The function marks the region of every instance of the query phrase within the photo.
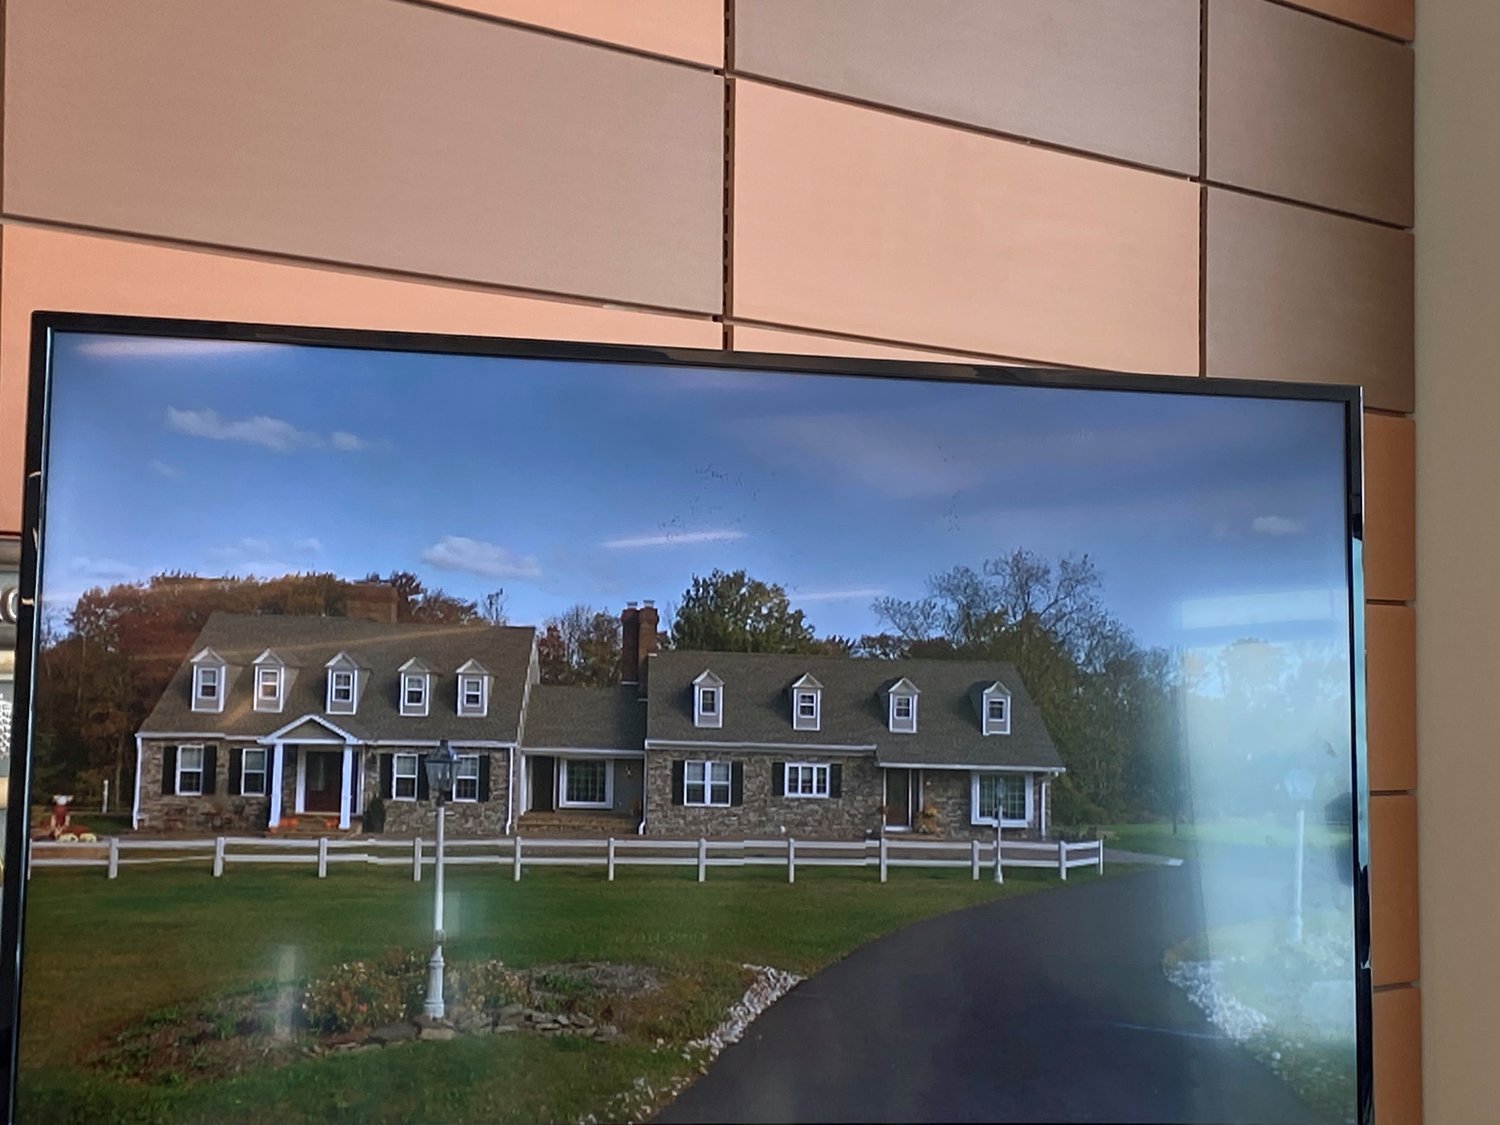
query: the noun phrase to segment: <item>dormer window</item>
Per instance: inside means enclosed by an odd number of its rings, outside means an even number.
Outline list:
[[[254,706],[255,711],[278,712],[282,710],[286,676],[285,663],[273,652],[268,650],[254,661],[255,671]]]
[[[710,670],[706,670],[693,681],[694,697],[694,725],[701,728],[721,728],[723,712],[723,681]]]
[[[326,665],[328,671],[326,709],[329,714],[340,714],[351,715],[356,713],[360,686],[360,669],[351,657],[341,652]]]
[[[428,714],[431,670],[419,660],[414,658],[400,667],[400,713],[404,716],[423,717]]]
[[[193,658],[192,710],[200,712],[222,712],[224,707],[226,665],[222,657],[210,649],[205,649]]]
[[[888,715],[889,729],[894,733],[915,733],[917,729],[917,707],[919,690],[909,679],[903,678],[888,689]]]
[[[457,670],[458,683],[457,712],[460,716],[483,717],[487,714],[488,696],[490,677],[485,668],[476,661],[470,660]]]
[[[816,731],[820,730],[822,684],[809,674],[805,674],[791,685],[793,730]]]
[[[987,735],[998,734],[1007,736],[1010,732],[1010,721],[1011,707],[1010,692],[1001,684],[996,682],[985,689],[982,695],[982,708],[983,732]]]

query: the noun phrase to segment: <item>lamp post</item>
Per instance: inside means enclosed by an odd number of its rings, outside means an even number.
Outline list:
[[[1305,839],[1305,804],[1312,797],[1317,780],[1309,771],[1298,768],[1288,772],[1283,782],[1286,792],[1297,804],[1297,827],[1294,854],[1294,869],[1293,902],[1290,926],[1290,941],[1296,945],[1303,941],[1303,878]]]
[[[442,949],[444,941],[444,839],[446,799],[452,789],[458,759],[450,743],[443,739],[437,752],[426,757],[425,766],[429,790],[435,800],[436,814],[434,948],[429,964],[428,987],[423,1013],[429,1020],[442,1020],[446,1014],[443,993],[444,962]]]

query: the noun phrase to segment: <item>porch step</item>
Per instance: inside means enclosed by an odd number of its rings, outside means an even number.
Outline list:
[[[279,826],[274,829],[267,828],[262,835],[277,838],[314,838],[363,834],[362,816],[351,816],[348,830],[340,830],[338,826],[338,814],[303,813],[292,817],[283,817]]]
[[[632,817],[615,815],[607,813],[569,810],[560,812],[528,812],[519,817],[515,831],[522,836],[602,838],[635,835],[639,822]]]

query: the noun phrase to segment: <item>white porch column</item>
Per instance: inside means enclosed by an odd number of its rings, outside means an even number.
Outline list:
[[[354,750],[346,744],[342,752],[342,772],[340,796],[339,821],[340,830],[347,830],[350,826],[352,770]]]
[[[272,760],[270,786],[270,804],[268,824],[272,828],[278,827],[281,818],[282,808],[283,766],[283,747],[280,741],[273,744],[271,755]]]
[[[1047,831],[1047,806],[1050,783],[1045,777],[1040,784],[1040,798],[1041,806],[1039,812],[1039,824],[1041,837],[1046,839]]]

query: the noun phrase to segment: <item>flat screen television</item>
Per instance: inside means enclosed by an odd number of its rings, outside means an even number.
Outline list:
[[[25,1120],[691,1121],[1369,1122],[1371,1076],[1362,680],[1360,399],[1355,388],[56,314],[35,318],[4,916],[4,1021],[15,1111]]]

